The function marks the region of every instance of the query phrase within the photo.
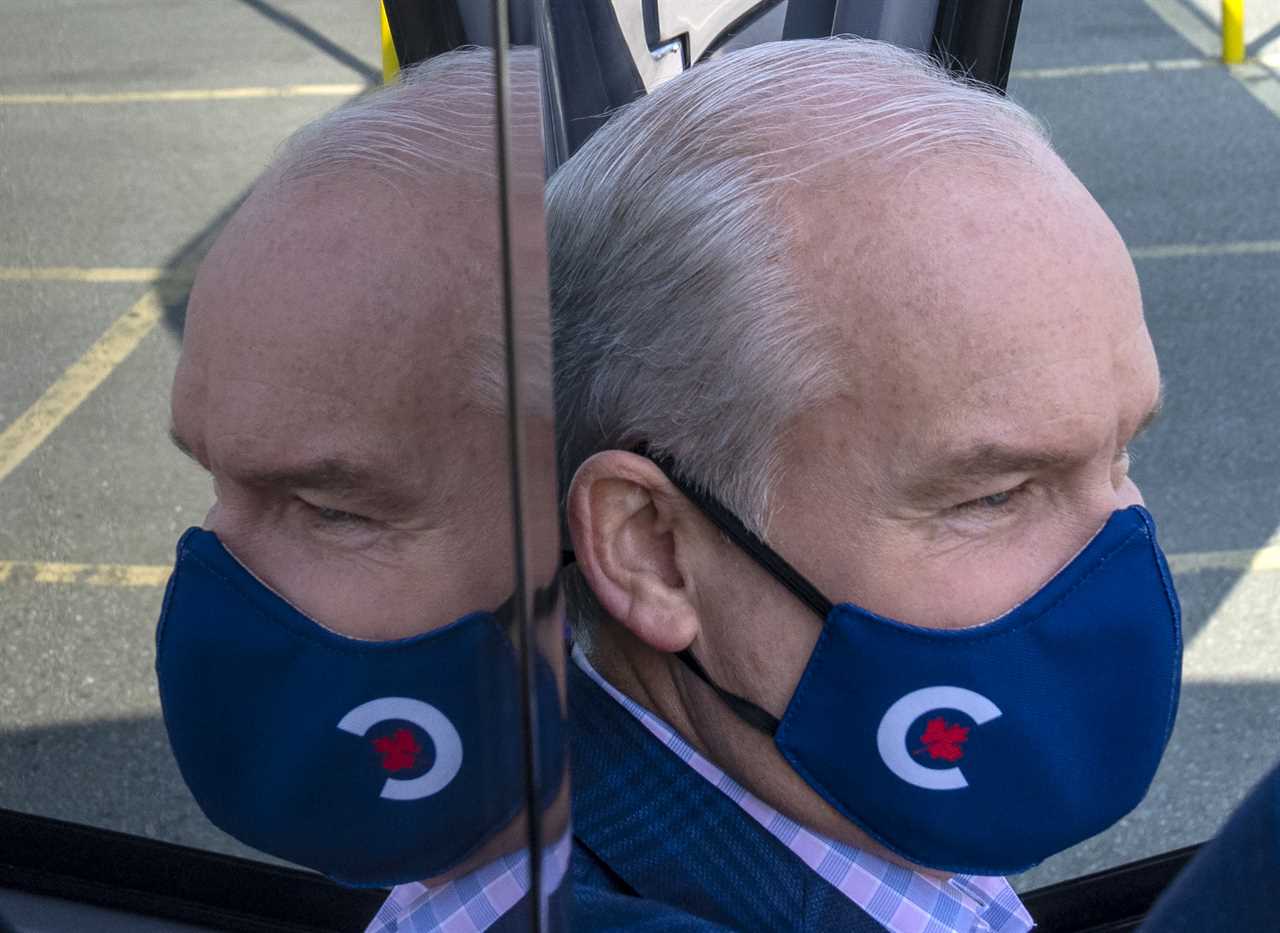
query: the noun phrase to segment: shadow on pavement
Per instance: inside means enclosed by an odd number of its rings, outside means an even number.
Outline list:
[[[382,78],[381,72],[368,64],[358,57],[332,41],[303,21],[263,0],[239,0],[244,4],[276,24],[294,33],[337,62],[354,71],[366,80],[375,83],[380,82]]]
[[[159,292],[164,309],[164,324],[180,343],[183,331],[190,288],[196,270],[223,226],[249,195],[252,188],[248,188],[224,208],[203,228],[179,248],[164,264],[165,275],[156,286]]]
[[[86,722],[10,731],[0,729],[0,807],[96,826],[277,864],[284,863],[237,843],[208,822],[195,804],[178,772],[161,718],[157,715]]]

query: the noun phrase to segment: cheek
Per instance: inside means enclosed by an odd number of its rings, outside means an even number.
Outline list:
[[[423,607],[431,604],[422,594],[409,591],[408,582],[415,577],[391,562],[372,561],[349,553],[331,551],[289,533],[285,527],[259,523],[251,533],[223,543],[235,556],[259,580],[309,618],[333,631],[353,638],[383,640],[418,634],[424,629],[424,618],[431,619]]]
[[[1033,595],[1085,545],[1097,528],[1082,528],[1075,522],[1044,521],[1014,534],[983,542],[971,541],[939,554],[905,544],[882,551],[879,559],[868,563],[858,604],[868,610],[908,624],[931,628],[956,629],[978,625],[1001,616]]]

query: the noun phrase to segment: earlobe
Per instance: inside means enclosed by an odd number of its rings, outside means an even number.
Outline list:
[[[680,569],[679,548],[690,544],[682,539],[674,514],[685,502],[656,465],[637,455],[617,450],[598,453],[584,462],[575,475],[566,501],[569,531],[579,569],[605,613],[655,650],[670,653],[682,650],[692,642],[699,630],[698,612]]]

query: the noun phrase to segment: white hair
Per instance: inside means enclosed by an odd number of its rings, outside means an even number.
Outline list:
[[[306,125],[284,143],[273,165],[273,179],[283,183],[360,168],[393,180],[417,181],[442,175],[496,181],[494,60],[490,48],[464,47],[431,58],[401,71],[395,80],[357,98]],[[517,171],[527,175],[533,168],[541,185],[539,57],[536,48],[514,48],[509,52],[511,103],[508,115]]]
[[[782,436],[795,417],[841,390],[841,362],[828,324],[808,306],[794,271],[784,204],[798,183],[822,167],[839,168],[840,179],[901,177],[929,161],[948,159],[1006,160],[1035,165],[1048,149],[1043,129],[1025,110],[988,89],[955,77],[927,56],[875,41],[842,38],[765,43],[695,67],[617,112],[553,178],[547,194],[562,494],[579,465],[594,452],[646,444],[653,453],[671,455],[684,479],[713,494],[759,535],[766,536]]]
[[[429,215],[433,210],[431,199],[442,183],[476,201],[478,225],[492,218],[494,256],[498,256],[498,204],[494,57],[491,49],[466,47],[439,55],[401,71],[396,80],[359,97],[309,123],[285,141],[255,191],[268,194],[311,179],[333,179],[361,172],[391,184],[404,198],[406,209]],[[541,142],[539,52],[532,48],[510,49],[510,105],[508,113],[513,171],[514,242],[531,230],[527,215],[535,213],[540,224],[545,170]],[[551,420],[550,339],[544,268],[540,258],[533,270],[516,269],[517,338],[522,360],[522,396],[524,412]],[[506,413],[506,374],[503,336],[496,306],[494,314],[470,329],[461,349],[459,364],[472,381],[471,398],[481,410],[495,414]],[[496,265],[484,279],[499,282]],[[525,275],[542,276],[541,284],[524,281]],[[474,235],[472,228],[457,235]],[[541,258],[541,235],[536,243]]]

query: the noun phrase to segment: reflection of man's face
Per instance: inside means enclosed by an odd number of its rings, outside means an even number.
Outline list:
[[[254,195],[227,228],[202,267],[192,297],[172,403],[174,435],[212,475],[216,500],[205,524],[257,576],[317,621],[344,634],[373,639],[400,637],[439,627],[473,610],[494,608],[512,593],[506,430],[501,395],[501,355],[497,219],[490,185],[445,178],[414,192],[411,210],[399,185],[350,173],[296,182]],[[551,503],[549,460],[538,465],[544,480],[534,491]],[[531,432],[532,456],[550,456]],[[546,272],[534,250],[530,276]]]

